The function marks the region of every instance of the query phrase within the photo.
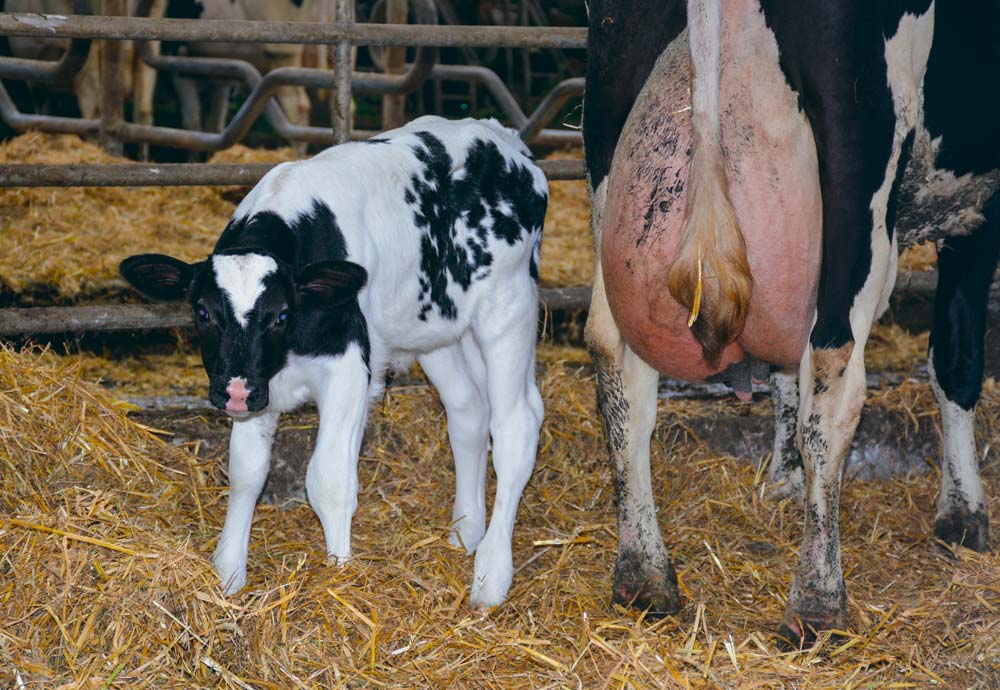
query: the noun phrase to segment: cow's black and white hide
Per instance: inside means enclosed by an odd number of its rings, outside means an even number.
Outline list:
[[[1000,248],[1000,89],[986,87],[1000,72],[1000,5],[993,3],[888,2],[804,0],[680,0],[667,2],[591,2],[584,132],[598,260],[587,334],[598,375],[600,401],[615,477],[620,539],[613,599],[665,614],[680,607],[677,582],[657,521],[649,474],[649,435],[654,425],[657,370],[715,373],[745,376],[753,357],[775,362],[760,352],[787,352],[788,338],[776,342],[761,325],[777,305],[795,313],[810,309],[804,338],[771,379],[778,425],[770,477],[780,492],[802,496],[806,507],[803,544],[782,627],[783,638],[796,643],[848,622],[840,549],[838,509],[843,465],[865,398],[864,348],[873,322],[885,310],[895,281],[898,247],[930,239],[939,242],[939,279],[929,361],[932,386],[942,408],[944,452],[935,532],[941,539],[980,550],[988,549],[988,519],[971,427],[982,381],[986,303]],[[745,251],[753,278],[746,321],[725,344],[724,357],[706,361],[686,328],[697,322],[699,307],[673,301],[664,284],[640,278],[668,274],[678,244],[692,237],[704,243],[685,245],[708,257],[722,239]],[[693,180],[687,174],[706,144],[718,157],[705,171],[729,191],[714,198],[724,215],[730,203],[739,223],[701,235],[680,235],[703,209],[687,207]],[[766,292],[779,279],[808,265],[814,256],[819,262],[792,290]],[[790,225],[790,212],[819,193],[822,204],[798,215],[807,222]],[[722,277],[709,265],[704,274],[706,295]],[[659,349],[654,333],[674,344]]]
[[[333,147],[311,159],[277,166],[243,199],[208,260],[192,265],[159,255],[139,255],[122,262],[122,275],[151,299],[188,299],[195,312],[212,404],[234,416],[229,462],[230,496],[226,519],[213,561],[228,594],[244,587],[251,516],[268,472],[270,450],[279,415],[313,399],[318,405],[320,420],[315,451],[308,465],[306,486],[310,502],[322,522],[328,555],[342,561],[351,555],[350,527],[357,500],[357,462],[370,401],[381,394],[388,369],[416,359],[437,389],[446,411],[456,470],[453,542],[476,554],[471,602],[491,606],[504,600],[512,578],[511,537],[520,496],[532,470],[543,409],[534,376],[539,248],[547,200],[547,182],[516,133],[492,121],[451,121],[427,116],[372,140]],[[492,519],[487,531],[484,493],[490,437],[498,486]]]

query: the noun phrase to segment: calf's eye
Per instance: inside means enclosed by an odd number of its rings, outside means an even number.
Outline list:
[[[288,318],[288,309],[283,309],[277,316],[275,320],[275,325],[281,325],[285,324]]]
[[[206,323],[210,320],[210,315],[206,308],[202,307],[198,307],[197,312],[197,317],[201,322]]]

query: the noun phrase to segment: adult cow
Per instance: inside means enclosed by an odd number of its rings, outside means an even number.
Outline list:
[[[721,378],[747,397],[758,360],[771,364],[777,423],[771,478],[784,492],[805,494],[804,543],[780,632],[791,642],[808,642],[817,631],[846,625],[846,596],[840,556],[838,509],[843,464],[865,397],[864,348],[872,323],[884,310],[895,279],[898,247],[925,239],[939,240],[939,281],[929,359],[932,386],[943,411],[944,456],[935,532],[944,540],[984,551],[988,545],[988,518],[971,429],[982,378],[985,306],[1000,244],[1000,133],[997,89],[987,87],[1000,71],[999,4],[913,1],[735,0],[637,0],[629,2],[591,1],[584,132],[596,245],[599,249],[587,338],[598,375],[598,397],[613,466],[620,539],[612,599],[663,614],[680,608],[676,577],[657,522],[649,470],[649,438],[655,423],[657,372],[685,379]]]

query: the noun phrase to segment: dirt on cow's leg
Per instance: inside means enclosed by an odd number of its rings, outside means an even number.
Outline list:
[[[658,374],[626,346],[611,316],[603,288],[600,265],[597,265],[592,301],[586,328],[586,339],[597,374],[598,400],[612,466],[615,497],[618,515],[619,546],[611,602],[647,611],[647,615],[657,617],[676,612],[682,607],[676,576],[658,526],[650,473],[650,438],[656,421],[656,397]]]
[[[819,632],[844,628],[847,622],[846,591],[842,570],[838,516],[843,464],[859,419],[865,396],[865,372],[862,346],[849,342],[837,349],[815,349],[807,347],[800,372],[800,381],[809,388],[801,391],[800,424],[800,446],[804,467],[806,497],[804,533],[797,570],[779,631],[780,640],[787,647],[811,645]]]
[[[797,426],[799,403],[798,378],[796,374],[778,371],[770,376],[770,390],[774,407],[775,431],[773,451],[768,470],[768,497],[774,499],[791,498],[801,503],[805,497],[805,483],[802,457],[797,444]]]

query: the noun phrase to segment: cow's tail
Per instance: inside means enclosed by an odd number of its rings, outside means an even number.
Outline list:
[[[725,347],[742,333],[748,312],[753,281],[748,262],[744,238],[731,203],[721,139],[719,105],[721,20],[719,0],[687,0],[688,28],[692,75],[692,157],[688,178],[685,229],[678,254],[668,273],[668,289],[674,298],[690,309],[689,326],[701,346],[705,360],[713,366],[717,364]]]

